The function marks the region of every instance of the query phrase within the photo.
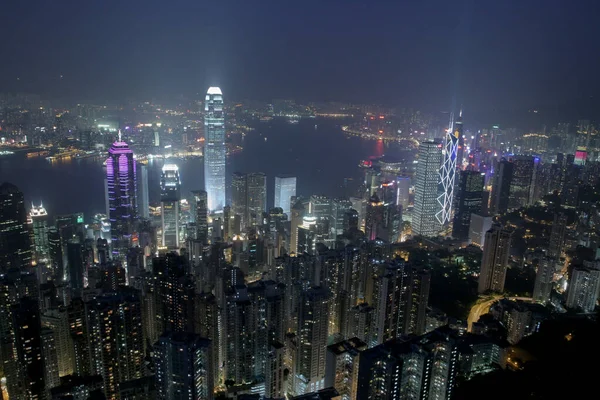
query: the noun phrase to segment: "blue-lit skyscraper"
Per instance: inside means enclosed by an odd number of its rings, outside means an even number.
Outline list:
[[[296,196],[296,184],[297,180],[296,177],[279,176],[275,177],[274,203],[274,207],[278,207],[282,208],[283,212],[287,215],[289,220],[291,217],[291,198]]]
[[[204,118],[205,124],[204,171],[205,183],[205,187],[208,197],[208,208],[210,212],[224,209],[226,198],[226,158],[225,135],[225,129],[223,107],[223,97],[220,88],[216,87],[210,87],[207,92],[205,99],[205,114]]]
[[[179,219],[180,215],[181,183],[178,166],[174,164],[165,164],[162,169],[161,179],[160,183],[161,187],[161,205],[162,239],[162,246],[174,250],[179,250]]]
[[[119,131],[119,137],[113,144],[109,151],[109,156],[106,162],[106,170],[107,176],[106,185],[109,217],[111,225],[111,237],[112,253],[114,258],[124,258],[130,246],[134,228],[134,220],[137,214],[136,169],[136,163],[133,156],[133,151],[129,148],[127,143],[121,140],[121,136]]]

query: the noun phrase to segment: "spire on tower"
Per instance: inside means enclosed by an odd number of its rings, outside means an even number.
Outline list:
[[[120,128],[118,131],[118,141],[121,142],[122,140],[122,134]]]

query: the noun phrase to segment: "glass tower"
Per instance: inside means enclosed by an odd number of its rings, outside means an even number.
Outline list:
[[[276,176],[275,179],[274,207],[278,207],[282,208],[284,214],[288,215],[288,219],[291,218],[291,198],[296,196],[296,191],[297,177]]]
[[[130,246],[134,227],[134,220],[137,214],[136,168],[136,163],[134,159],[133,152],[129,147],[127,143],[121,140],[120,131],[118,140],[114,142],[109,151],[109,156],[106,162],[106,171],[107,177],[106,184],[108,208],[109,217],[111,225],[111,240],[113,257],[118,258],[124,258]]]
[[[442,145],[437,142],[422,142],[419,147],[419,158],[416,173],[415,196],[412,223],[412,231],[413,235],[419,235],[431,237],[437,236],[440,230],[441,225],[436,216],[441,207],[437,200],[438,193],[439,171],[442,160]]]
[[[165,164],[162,169],[161,180],[161,211],[162,233],[162,246],[172,249],[179,249],[179,209],[181,197],[180,191],[181,183],[179,173],[178,166],[173,164]]]
[[[216,87],[210,87],[207,92],[205,99],[205,114],[204,118],[205,132],[204,165],[205,189],[208,195],[208,207],[210,212],[222,210],[225,204],[226,190],[226,158],[225,135],[225,129],[223,107],[223,97],[220,88]]]

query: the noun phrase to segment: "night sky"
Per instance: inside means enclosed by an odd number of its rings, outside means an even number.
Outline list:
[[[338,0],[161,1],[145,0],[6,0],[2,3],[0,90],[33,92],[55,97],[81,100],[155,97],[202,92],[210,85],[220,85],[229,98],[295,98],[303,100],[338,100],[420,107],[432,110],[450,108],[452,104],[461,104],[475,112],[510,109],[587,107],[592,111],[600,85],[600,1],[518,0],[491,1],[485,0],[364,1]]]

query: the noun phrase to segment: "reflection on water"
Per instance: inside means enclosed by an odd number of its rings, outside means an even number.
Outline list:
[[[272,203],[274,178],[276,174],[295,174],[298,178],[298,194],[307,195],[318,193],[330,196],[341,196],[344,192],[343,186],[344,178],[353,178],[356,183],[362,179],[358,164],[359,160],[386,155],[396,157],[404,155],[397,144],[344,136],[338,125],[339,121],[317,120],[318,129],[315,129],[315,120],[302,120],[297,124],[291,124],[275,119],[269,122],[256,124],[256,129],[243,135],[234,135],[232,140],[243,145],[243,151],[228,157],[228,180],[233,171],[261,171],[268,175],[268,200]],[[9,181],[17,185],[25,194],[27,202],[42,200],[51,215],[82,211],[88,216],[97,212],[104,212],[104,172],[101,160],[91,159],[66,159],[50,163],[42,158],[27,159],[20,155],[0,157],[0,181]],[[187,194],[193,189],[204,188],[203,159],[170,160],[179,165],[182,182],[182,193]],[[159,180],[163,160],[153,160],[148,162],[151,203],[159,201]]]

